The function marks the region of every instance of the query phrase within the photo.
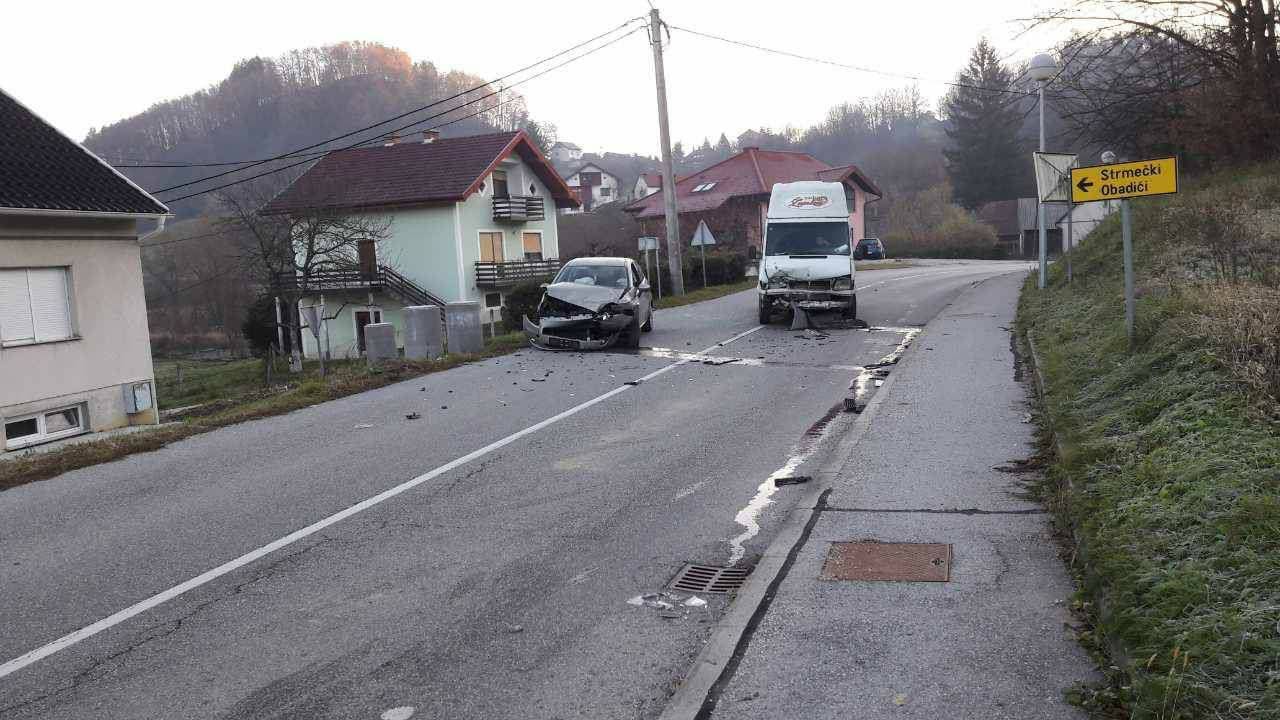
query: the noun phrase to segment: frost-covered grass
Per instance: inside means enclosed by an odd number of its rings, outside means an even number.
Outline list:
[[[1057,509],[1081,541],[1076,561],[1083,587],[1081,605],[1092,613],[1094,646],[1110,655],[1112,685],[1086,697],[1111,699],[1098,712],[1136,718],[1280,718],[1280,431],[1275,400],[1236,358],[1242,348],[1239,333],[1214,331],[1213,325],[1238,323],[1239,306],[1217,301],[1225,283],[1186,271],[1186,264],[1167,259],[1192,256],[1203,239],[1196,233],[1160,221],[1196,201],[1193,187],[1181,198],[1134,203],[1139,290],[1137,340],[1131,351],[1124,336],[1119,227],[1113,218],[1075,252],[1075,282],[1067,286],[1060,267],[1055,267],[1050,290],[1042,293],[1029,284],[1021,302],[1018,325],[1035,339],[1047,385],[1047,411],[1064,448],[1050,470],[1059,490]],[[1248,295],[1249,312],[1273,318],[1275,295],[1259,284],[1232,282],[1231,293]],[[1251,182],[1250,178],[1219,178],[1217,182]]]

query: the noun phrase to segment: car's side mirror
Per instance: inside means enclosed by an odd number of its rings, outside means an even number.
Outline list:
[[[548,288],[549,284],[547,283],[541,283],[540,285],[540,289],[545,290]]]
[[[650,283],[646,280],[642,280],[637,287],[642,291],[646,291],[650,290]]]

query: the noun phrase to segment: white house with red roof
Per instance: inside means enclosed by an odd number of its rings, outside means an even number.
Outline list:
[[[700,222],[705,222],[720,246],[758,256],[761,248],[769,197],[774,184],[806,180],[818,180],[841,183],[845,186],[850,210],[850,224],[855,242],[865,237],[866,204],[882,198],[883,193],[869,177],[854,165],[833,167],[806,153],[770,150],[748,147],[727,159],[691,175],[678,178],[675,184],[681,239],[688,246]],[[640,221],[646,235],[665,237],[665,189],[660,189],[631,203],[624,209]]]
[[[282,278],[281,286],[308,288],[302,306],[323,303],[332,316],[319,343],[308,333],[303,333],[303,354],[315,358],[323,347],[334,357],[359,357],[365,350],[364,325],[386,321],[397,327],[397,346],[403,347],[402,309],[406,306],[480,300],[483,320],[498,319],[508,291],[520,282],[550,279],[560,267],[556,209],[578,206],[572,190],[565,184],[527,134],[521,131],[441,139],[431,132],[416,140],[329,153],[263,208],[262,214],[344,213],[370,215],[391,220],[386,240],[361,244],[358,257],[345,258],[346,269],[328,269],[312,278]]]

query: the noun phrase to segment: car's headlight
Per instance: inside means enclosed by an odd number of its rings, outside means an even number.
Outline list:
[[[852,286],[852,279],[847,277],[833,279],[832,288],[834,290],[849,290]]]
[[[789,286],[787,280],[783,279],[771,279],[768,283],[768,289],[785,289]]]

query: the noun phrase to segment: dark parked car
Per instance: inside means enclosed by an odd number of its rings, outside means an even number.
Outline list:
[[[551,283],[545,286],[544,295],[538,306],[536,321],[524,317],[524,329],[534,345],[542,348],[585,349],[604,349],[620,341],[630,348],[640,347],[640,333],[652,330],[653,296],[649,284],[637,263],[630,259],[617,257],[576,258],[564,265]]]
[[[864,238],[858,242],[854,254],[855,259],[864,259],[868,260],[883,259],[887,257],[883,243],[877,238]]]

